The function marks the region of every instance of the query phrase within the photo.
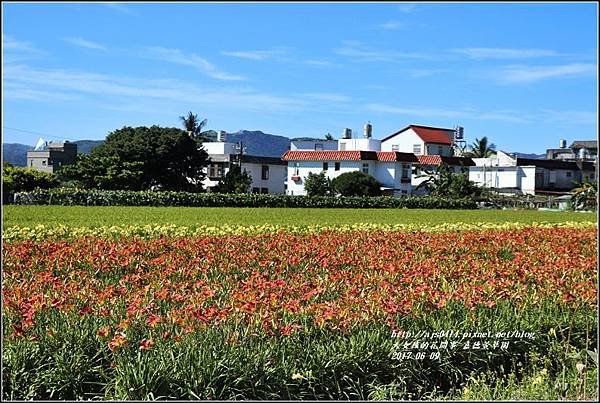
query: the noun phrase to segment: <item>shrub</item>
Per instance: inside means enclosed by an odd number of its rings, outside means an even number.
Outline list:
[[[35,189],[48,189],[56,187],[61,183],[55,174],[44,172],[29,168],[13,167],[7,165],[3,167],[2,183],[3,181],[3,192],[7,193],[16,192],[31,191]]]
[[[365,173],[358,171],[345,173],[333,179],[332,184],[334,191],[344,196],[381,196],[381,184],[373,177]]]
[[[252,177],[246,171],[242,172],[239,165],[233,165],[229,170],[225,176],[221,179],[216,187],[215,186],[215,191],[219,193],[248,193],[250,186],[252,183]]]
[[[324,172],[317,174],[309,173],[305,181],[305,188],[307,195],[311,197],[316,196],[327,196],[332,195],[332,191],[331,180],[326,176]]]
[[[17,193],[15,197],[15,203],[22,205],[84,205],[107,206],[172,206],[195,207],[285,207],[292,208],[296,207],[313,208],[393,208],[476,209],[476,202],[471,199],[454,199],[429,196],[419,197],[366,197],[298,196],[263,194],[234,194],[208,193],[133,191],[119,191],[87,190],[61,188],[56,189]]]

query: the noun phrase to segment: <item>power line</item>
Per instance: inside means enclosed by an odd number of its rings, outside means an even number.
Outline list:
[[[15,128],[4,126],[2,126],[3,129],[7,129],[22,132],[48,137],[73,141],[77,141],[77,140],[70,138],[62,136],[56,136],[45,133],[43,133],[27,130]]]

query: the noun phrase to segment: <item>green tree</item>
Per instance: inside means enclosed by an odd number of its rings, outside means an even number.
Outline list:
[[[140,162],[142,174],[140,180],[142,189],[157,188],[163,190],[173,190],[197,192],[202,190],[202,180],[206,177],[202,169],[207,165],[208,156],[206,152],[190,135],[181,129],[153,126],[151,127],[124,127],[109,134],[103,144],[93,149],[91,154],[95,157],[117,157],[120,161],[135,162]]]
[[[488,140],[486,136],[485,136],[480,139],[476,138],[474,142],[469,146],[469,150],[464,153],[464,156],[474,158],[486,158],[495,153],[496,146],[493,144],[488,144]]]
[[[190,110],[186,116],[180,116],[180,120],[181,120],[185,129],[192,138],[198,142],[206,141],[205,133],[203,130],[207,123],[207,119],[200,120],[197,114],[193,114]]]
[[[332,180],[332,187],[336,193],[340,194],[343,196],[381,196],[381,184],[373,177],[360,171],[354,171],[352,172],[345,173],[337,177]]]
[[[324,172],[317,174],[309,173],[305,181],[305,185],[304,187],[306,191],[308,196],[328,196],[333,193],[332,189],[331,180],[326,176]]]
[[[232,165],[226,175],[220,180],[218,184],[215,188],[215,192],[222,193],[248,193],[252,182],[252,177],[246,171],[242,171],[239,165]]]
[[[571,205],[574,210],[596,210],[598,202],[597,183],[596,181],[585,181],[577,188],[576,188],[571,196]]]
[[[144,190],[144,185],[142,179],[144,174],[142,170],[144,165],[143,162],[137,161],[130,162],[121,160],[118,156],[113,155],[107,156],[88,155],[80,154],[75,164],[64,166],[60,172],[60,176],[63,181],[70,182],[76,186],[88,189],[121,190]]]
[[[437,196],[454,198],[471,197],[477,197],[483,195],[483,189],[474,182],[470,181],[465,167],[463,167],[463,172],[455,173],[452,167],[442,162],[434,171],[425,171],[425,174],[418,176],[428,178],[419,184],[416,189],[426,188],[431,195]]]
[[[2,181],[3,187],[3,192],[14,192],[31,191],[35,189],[49,189],[59,186],[60,181],[55,174],[36,170],[31,168],[13,167],[6,163],[3,167]]]

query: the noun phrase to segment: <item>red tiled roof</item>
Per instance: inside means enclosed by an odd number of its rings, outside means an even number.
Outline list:
[[[372,160],[384,161],[391,162],[395,161],[414,162],[418,161],[415,155],[411,153],[371,151],[288,151],[282,156],[282,160],[287,161],[349,161]]]
[[[323,161],[332,160],[359,161],[363,159],[375,159],[377,158],[365,158],[369,155],[362,155],[369,152],[359,151],[335,151],[288,151],[282,156],[282,160],[287,161],[293,160],[298,161]],[[370,154],[375,154],[374,152],[370,152]]]
[[[380,161],[392,162],[396,161],[413,162],[418,162],[418,161],[415,155],[411,153],[393,152],[377,152],[377,159]]]
[[[410,125],[388,136],[382,140],[382,142],[387,140],[411,128],[424,142],[429,143],[433,143],[451,145],[452,143],[452,135],[453,129],[440,128],[416,125]]]
[[[475,165],[471,158],[459,157],[448,157],[436,155],[420,155],[416,157],[421,165],[439,165],[443,162],[449,165],[454,165],[473,166]]]

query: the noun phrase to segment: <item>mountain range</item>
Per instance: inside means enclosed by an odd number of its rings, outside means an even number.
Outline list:
[[[290,147],[290,139],[283,136],[270,134],[259,131],[240,130],[236,132],[226,134],[226,142],[242,142],[245,148],[245,154],[250,155],[259,156],[278,157],[282,156]],[[34,146],[16,143],[3,143],[3,161],[8,162],[15,166],[26,166],[26,154],[28,150],[33,150]],[[89,154],[93,148],[103,143],[103,140],[80,140],[75,142],[78,146],[78,153]],[[546,154],[530,154],[514,152],[518,157],[535,159],[544,158]],[[206,133],[211,140],[216,138],[216,131],[209,131]]]

